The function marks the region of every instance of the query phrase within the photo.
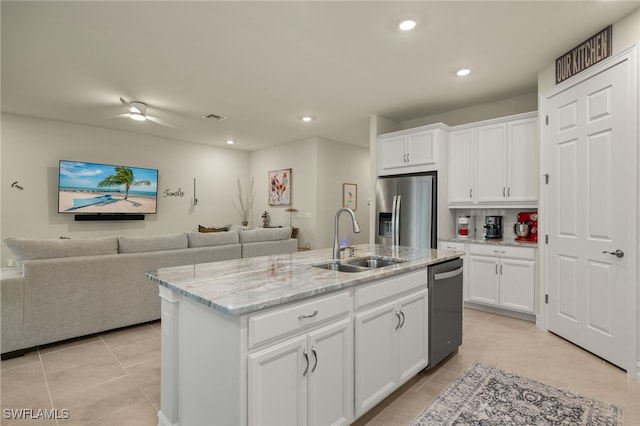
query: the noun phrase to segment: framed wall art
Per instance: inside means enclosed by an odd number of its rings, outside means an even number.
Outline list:
[[[291,205],[292,169],[282,169],[280,170],[269,171],[269,205],[274,206],[286,206]]]
[[[343,183],[343,206],[355,211],[357,208],[357,184],[347,183]]]

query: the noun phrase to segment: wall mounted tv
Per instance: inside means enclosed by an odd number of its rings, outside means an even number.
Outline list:
[[[96,218],[144,218],[144,214],[157,214],[158,170],[125,166],[61,160],[59,164],[59,179],[58,212],[76,214],[76,220],[83,220],[92,216]],[[84,216],[84,219],[77,219]]]

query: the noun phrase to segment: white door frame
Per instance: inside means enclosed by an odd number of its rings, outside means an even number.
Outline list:
[[[640,178],[638,166],[640,159],[638,147],[640,136],[638,116],[640,108],[639,104],[640,71],[638,67],[638,54],[640,46],[636,44],[631,47],[559,84],[544,93],[539,93],[539,143],[540,147],[539,236],[539,252],[540,290],[538,303],[539,309],[537,327],[547,330],[548,321],[548,311],[545,296],[548,292],[548,252],[544,237],[548,232],[547,220],[549,216],[548,207],[548,190],[545,181],[545,173],[548,168],[547,159],[548,150],[547,143],[544,139],[545,133],[545,117],[548,113],[547,108],[547,99],[576,85],[590,78],[624,59],[630,61],[632,72],[630,86],[632,99],[628,122],[630,139],[638,142],[630,147],[630,157],[635,158],[635,162],[630,163],[636,167],[631,171],[635,179],[636,190],[629,195],[635,210],[631,216],[636,218],[635,222],[629,224],[630,241],[636,242],[628,246],[628,273],[627,282],[629,298],[630,326],[633,330],[634,341],[630,347],[635,348],[633,355],[628,357],[630,364],[625,366],[628,375],[640,382],[640,282],[638,282],[638,266],[640,262],[640,243],[639,239],[640,219],[639,215],[640,209]]]

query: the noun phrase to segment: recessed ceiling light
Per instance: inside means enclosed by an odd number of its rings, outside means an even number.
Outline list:
[[[407,19],[402,21],[398,24],[398,28],[403,31],[408,31],[412,30],[417,26],[417,22],[411,19]]]
[[[465,69],[460,69],[456,71],[456,75],[462,77],[462,76],[466,76],[470,74],[471,72],[471,70],[469,69],[463,68]]]
[[[314,120],[314,118],[310,116],[305,116],[301,117],[301,119],[303,122],[310,122]]]
[[[226,140],[226,143],[230,145],[232,145],[236,142],[234,140],[228,139],[230,140]]]
[[[131,113],[130,114],[130,118],[137,121],[145,121],[146,119],[145,115],[142,114],[138,112],[133,112]]]

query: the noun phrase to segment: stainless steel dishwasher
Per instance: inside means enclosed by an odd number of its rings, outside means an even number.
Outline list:
[[[429,277],[428,281],[429,295],[429,333],[428,337],[429,343],[429,363],[428,368],[432,368],[454,351],[462,344],[463,289],[463,260],[459,258],[429,267]]]

